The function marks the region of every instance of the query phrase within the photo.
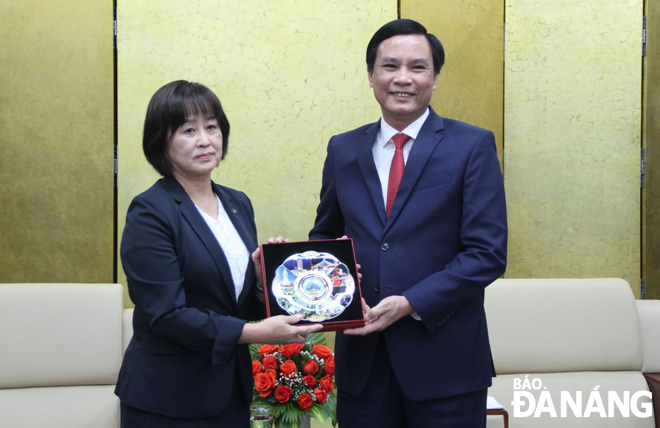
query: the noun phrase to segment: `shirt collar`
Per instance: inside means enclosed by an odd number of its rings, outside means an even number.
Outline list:
[[[422,116],[421,116],[412,123],[405,128],[401,133],[408,135],[412,140],[416,139],[423,125],[430,113],[428,107]],[[395,134],[400,132],[388,124],[381,115],[380,124],[380,133],[382,138],[380,139],[380,143],[383,147],[388,143]]]

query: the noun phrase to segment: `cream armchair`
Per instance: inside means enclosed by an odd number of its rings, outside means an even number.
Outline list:
[[[660,324],[645,323],[645,329],[650,331],[642,337],[638,307],[628,283],[619,279],[501,279],[487,287],[485,304],[495,366],[498,375],[488,393],[505,406],[510,416],[509,428],[559,427],[564,428],[654,428],[654,417],[641,417],[632,411],[626,417],[616,406],[608,403],[609,393],[624,399],[627,392],[631,403],[635,393],[639,392],[637,402],[624,407],[634,406],[637,413],[648,413],[652,401],[647,397],[649,389],[641,370],[660,350],[643,352],[643,344],[650,335],[660,333]],[[565,418],[561,416],[562,390],[574,400],[581,394],[582,402],[577,411],[580,417],[566,404]],[[530,405],[519,404],[516,417],[513,401],[516,395],[522,400],[522,391],[532,396],[536,405],[532,414],[524,416],[530,409]],[[601,397],[607,417],[602,417],[598,411],[587,411],[592,391]],[[540,407],[540,401],[549,397],[557,416],[553,417],[548,400]],[[489,418],[489,427],[503,426],[496,418]],[[599,406],[595,400],[591,410],[598,410]],[[537,412],[543,406],[545,411]],[[614,412],[609,416],[610,407]]]
[[[0,288],[0,428],[119,428],[119,400],[113,393],[122,358],[122,286],[115,284],[2,284]]]

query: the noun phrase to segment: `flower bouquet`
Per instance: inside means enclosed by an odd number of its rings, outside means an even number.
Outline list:
[[[306,344],[273,345],[269,344],[262,345],[254,344],[250,346],[254,381],[253,402],[268,403],[272,408],[275,428],[299,428],[301,421],[305,416],[310,415],[321,422],[325,422],[329,418],[336,427],[336,397],[334,393],[334,353],[326,345],[325,336],[321,333],[308,334]]]

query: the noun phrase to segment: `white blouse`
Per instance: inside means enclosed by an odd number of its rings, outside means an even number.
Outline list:
[[[246,246],[231,221],[218,196],[216,194],[216,198],[218,205],[218,218],[214,219],[196,206],[196,207],[213,233],[223,251],[230,268],[232,277],[234,284],[237,301],[243,287],[250,255]]]

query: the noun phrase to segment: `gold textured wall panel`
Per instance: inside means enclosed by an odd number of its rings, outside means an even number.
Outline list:
[[[4,0],[0,2],[0,246],[0,282],[66,282],[105,283],[113,281],[113,79],[112,2],[61,0],[53,3],[33,0],[12,1]]]
[[[505,177],[509,214],[509,263],[505,277],[620,277],[629,281],[635,293],[639,296],[640,260],[640,192],[639,188],[641,109],[641,42],[642,0],[610,0],[598,2],[583,0],[506,0],[505,122]]]
[[[644,240],[645,244],[645,258],[646,298],[653,299],[660,299],[660,167],[660,113],[660,51],[660,0],[647,0],[648,29],[647,34],[647,51],[645,75],[645,104],[646,110],[644,127],[645,131],[646,161],[645,222]]]
[[[440,115],[464,121],[493,131],[495,135],[500,159],[502,161],[503,133],[503,42],[504,0],[459,0],[447,1],[425,0],[401,0],[401,17],[415,20],[420,22],[443,43],[446,55],[446,61],[438,80],[437,89],[433,95],[432,106]]]
[[[327,143],[332,135],[380,118],[380,109],[368,84],[365,60],[366,46],[371,36],[384,23],[397,17],[396,1],[371,0],[358,2],[349,1],[305,0],[280,2],[227,0],[222,2],[198,0],[184,2],[150,0],[137,2],[120,2],[118,9],[119,103],[118,109],[119,167],[119,230],[121,234],[129,202],[135,195],[151,186],[158,176],[145,159],[141,147],[142,126],[149,99],[160,86],[178,78],[204,83],[217,93],[232,125],[228,154],[212,176],[216,182],[245,191],[252,200],[256,213],[260,241],[281,234],[293,240],[306,239],[314,221]],[[126,281],[120,270],[119,282]]]

